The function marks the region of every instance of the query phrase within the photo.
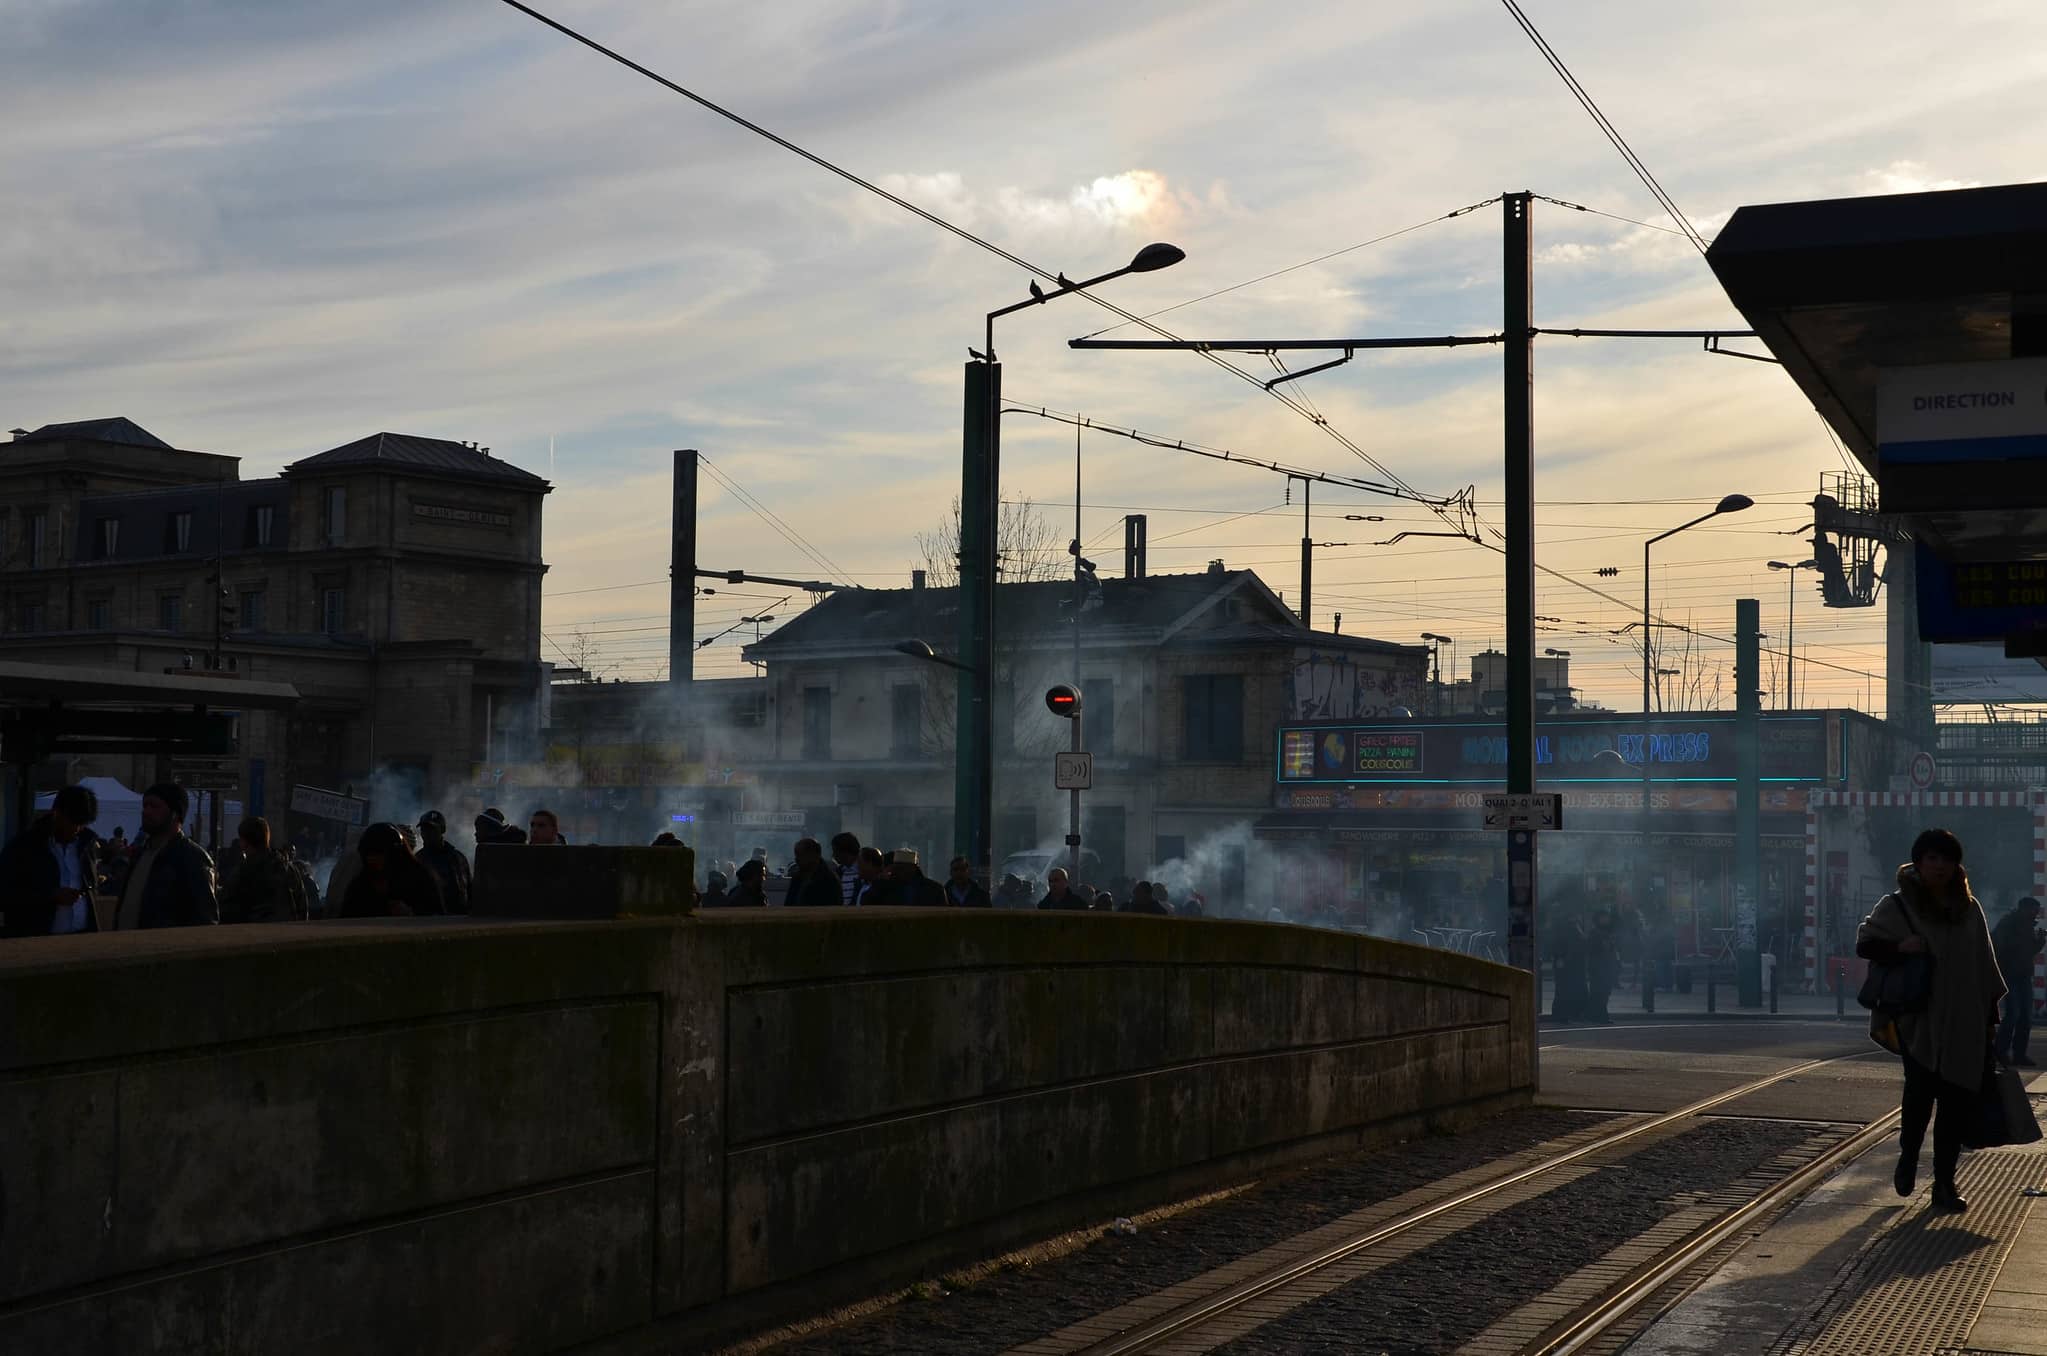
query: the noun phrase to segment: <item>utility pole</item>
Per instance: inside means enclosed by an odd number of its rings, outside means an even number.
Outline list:
[[[1300,545],[1301,551],[1300,620],[1304,627],[1312,627],[1312,556],[1313,550],[1311,508],[1312,482],[1305,479],[1301,482],[1303,486],[1303,534]]]
[[[1763,1001],[1758,933],[1758,912],[1760,888],[1760,611],[1758,599],[1737,599],[1736,604],[1736,660],[1735,664],[1737,752],[1735,890],[1735,946],[1738,1004],[1744,1008],[1760,1007]]]
[[[992,707],[999,472],[999,414],[1001,367],[990,358],[969,362],[964,369],[963,443],[957,651],[963,662],[957,673],[954,851],[968,858],[977,874],[992,887]]]
[[[1534,589],[1534,490],[1532,408],[1533,358],[1531,193],[1524,191],[1503,194],[1503,280],[1505,559],[1505,614],[1508,666],[1506,725],[1508,742],[1507,790],[1510,795],[1535,792]],[[1534,830],[1508,832],[1508,876],[1509,964],[1531,972],[1536,1017],[1542,1009],[1542,983],[1537,935],[1537,844]],[[1538,1041],[1531,1026],[1530,1078],[1539,1079]]]
[[[698,452],[693,448],[673,451],[671,531],[671,573],[669,630],[669,690],[681,698],[686,710],[692,694],[696,576]]]

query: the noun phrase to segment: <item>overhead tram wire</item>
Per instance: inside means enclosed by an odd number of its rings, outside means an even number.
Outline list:
[[[874,195],[1045,280],[1057,282],[1059,276],[827,160],[663,76],[518,0],[501,2],[578,43]],[[1256,375],[1210,351],[1196,350],[1199,356],[1287,406],[1418,501],[1427,504],[1436,516],[1463,536],[1470,536],[1472,525],[1424,495],[1298,399],[1265,382]],[[1703,254],[1705,243],[1619,134],[1610,124],[1513,0],[1502,1],[1657,199],[1685,229]],[[1165,339],[1183,342],[1177,335],[1089,290],[1079,294],[1094,304]],[[1600,589],[1539,563],[1536,568],[1620,605],[1620,600]]]
[[[1610,142],[1661,206],[1666,210],[1703,257],[1707,251],[1707,243],[1622,135],[1602,111],[1560,56],[1522,10],[1516,0],[1501,0],[1505,8]]]
[[[1535,192],[1532,196],[1541,201],[1572,210],[1651,230],[1682,237],[1688,240],[1693,239],[1686,231],[1650,222],[1642,221],[1574,202]]]
[[[729,475],[720,471],[709,458],[699,454],[698,464],[737,498],[746,507],[830,577],[852,586],[851,577],[820,551],[812,547],[797,534],[794,529]]]
[[[1432,225],[1466,215],[1496,203],[1501,199],[1497,195],[1477,203],[1471,204],[1352,245],[1329,251],[1309,259],[1146,313],[1141,319],[1147,320],[1233,292],[1247,288],[1283,275],[1406,235]],[[1126,326],[1131,321],[1123,321],[1083,337],[1095,338]]]
[[[519,0],[501,2],[566,37],[874,195],[1049,282],[1059,282],[1058,272],[1043,268],[915,204],[757,124],[550,17]],[[1211,352],[1201,351],[1199,356],[1287,406],[1420,502],[1427,498],[1299,399],[1270,386],[1254,373]],[[1140,325],[1161,338],[1177,340],[1181,337],[1093,292],[1085,290],[1078,295],[1128,322]],[[1447,525],[1468,533],[1468,526],[1454,519],[1446,507],[1432,510]]]

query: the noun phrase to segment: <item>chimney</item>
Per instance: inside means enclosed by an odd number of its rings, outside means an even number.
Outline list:
[[[911,588],[916,591],[923,591],[926,586],[926,571],[922,569],[916,569],[911,572]]]
[[[1339,612],[1333,614],[1332,634],[1341,634],[1342,614]]]
[[[1125,516],[1125,578],[1143,578],[1146,573],[1146,552],[1147,516],[1142,514],[1130,514]]]
[[[1219,575],[1225,573],[1225,565],[1222,559],[1218,558],[1210,561],[1206,572],[1211,575]]]
[[[21,428],[15,428],[10,431],[13,440],[18,441],[28,436],[29,430]]]

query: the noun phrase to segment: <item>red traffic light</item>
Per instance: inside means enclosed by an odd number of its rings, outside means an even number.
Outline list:
[[[1081,693],[1077,687],[1065,684],[1053,685],[1046,693],[1045,699],[1047,707],[1056,715],[1070,719],[1080,712],[1082,705]]]

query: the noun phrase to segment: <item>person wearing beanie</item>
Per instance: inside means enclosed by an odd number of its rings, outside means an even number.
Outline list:
[[[140,807],[141,848],[127,877],[115,914],[115,930],[216,924],[220,921],[213,864],[206,851],[183,834],[183,823],[190,806],[186,790],[173,783],[160,783],[145,790]]]

